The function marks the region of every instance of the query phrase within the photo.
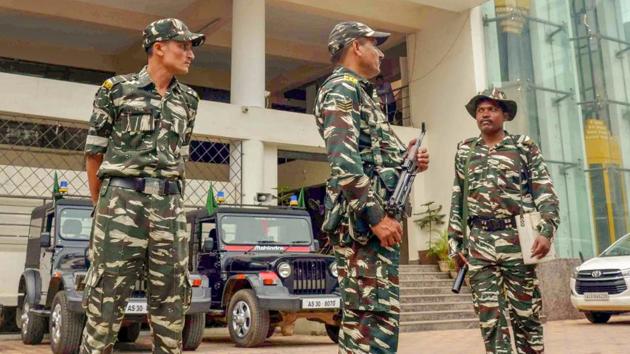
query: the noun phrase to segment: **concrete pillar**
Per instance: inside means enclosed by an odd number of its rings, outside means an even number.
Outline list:
[[[242,203],[247,204],[254,204],[255,202],[256,193],[263,193],[264,167],[265,157],[264,150],[264,144],[258,140],[249,140],[241,142],[241,145],[243,153],[243,159],[242,164],[243,168],[242,179]]]
[[[265,1],[234,0],[232,18],[231,93],[231,103],[238,105],[265,108]],[[273,193],[277,183],[277,149],[273,146],[267,146],[260,140],[248,140],[240,143],[243,154],[241,164],[242,170],[242,195],[241,202],[245,204],[253,204],[257,193]],[[248,110],[243,109],[243,114],[248,114]]]
[[[409,94],[409,74],[407,57],[399,57],[399,63],[401,79],[401,86],[402,88],[399,93],[401,99],[398,103],[398,110],[402,112],[402,126],[411,126],[411,118]]]
[[[315,84],[306,87],[306,113],[309,114],[313,114],[314,111],[314,107],[317,96],[317,88]]]
[[[265,5],[265,1],[233,0],[232,27],[231,70],[231,103],[246,106],[265,107]]]
[[[278,192],[278,148],[274,145],[266,144],[264,145],[263,156],[264,160],[263,164],[262,183],[262,191],[277,196]],[[272,205],[277,205],[277,199],[271,199],[263,204]]]

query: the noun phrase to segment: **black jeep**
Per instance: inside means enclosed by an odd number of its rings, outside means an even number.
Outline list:
[[[250,347],[256,346],[272,335],[276,327],[280,327],[284,335],[292,335],[294,322],[301,318],[324,323],[329,337],[337,343],[340,317],[340,302],[335,257],[315,253],[320,246],[313,239],[310,216],[305,210],[279,207],[243,206],[221,205],[210,214],[205,209],[189,212],[187,218],[195,245],[191,260],[196,263],[198,273],[208,276],[212,289],[211,311],[207,314],[210,320],[227,324],[231,338],[237,346]]]
[[[82,302],[85,277],[88,267],[87,252],[92,224],[92,202],[84,199],[60,199],[34,209],[31,218],[24,271],[20,277],[16,321],[21,330],[22,341],[26,344],[39,344],[42,340],[45,332],[49,332],[53,353],[73,353],[78,352],[85,320]],[[184,349],[195,350],[201,342],[205,323],[205,315],[210,305],[210,290],[207,277],[196,274],[192,274],[190,283],[193,287],[192,303],[186,317],[184,332]],[[146,321],[147,305],[144,281],[140,280],[136,285],[135,289],[126,307],[125,318],[117,339],[122,342],[134,342],[139,335],[142,323]]]

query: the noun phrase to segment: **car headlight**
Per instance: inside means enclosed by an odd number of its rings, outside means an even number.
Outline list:
[[[279,276],[283,278],[287,278],[291,275],[292,269],[290,264],[285,262],[283,262],[278,265],[277,269]]]
[[[336,278],[338,277],[337,264],[337,263],[338,262],[334,261],[330,264],[329,268],[332,275]]]
[[[626,277],[630,277],[630,268],[626,269],[623,269],[621,270],[622,276]]]
[[[571,278],[572,278],[576,279],[578,274],[578,267],[574,268],[571,274]]]

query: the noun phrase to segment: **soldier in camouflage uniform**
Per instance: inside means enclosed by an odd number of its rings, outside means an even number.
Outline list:
[[[186,74],[194,56],[191,48],[204,42],[204,35],[190,32],[182,21],[175,19],[161,19],[147,26],[143,34],[143,46],[148,55],[148,64],[139,73],[117,76],[106,80],[96,94],[85,148],[87,172],[95,208],[95,215],[89,255],[91,263],[86,279],[84,302],[87,318],[81,349],[81,353],[111,353],[121,324],[127,301],[138,279],[146,278],[149,319],[153,334],[153,353],[181,353],[185,310],[190,303],[191,289],[188,277],[188,242],[183,205],[184,162],[187,158],[199,98],[191,88],[177,81],[174,75]]]
[[[467,259],[475,309],[479,316],[481,330],[487,353],[512,353],[510,334],[503,310],[508,307],[518,353],[543,353],[543,331],[540,319],[542,304],[534,265],[523,264],[522,252],[531,252],[534,257],[542,258],[547,254],[559,223],[559,203],[548,171],[539,148],[528,136],[512,135],[503,130],[504,121],[515,118],[517,107],[515,101],[507,100],[502,92],[496,89],[474,96],[466,106],[467,111],[476,120],[482,136],[468,139],[458,144],[455,160],[455,180],[453,189],[449,227],[449,236],[450,255],[460,268],[465,262],[461,255]],[[531,250],[521,250],[516,227],[517,218],[522,209],[525,214],[536,210],[541,213],[542,221],[536,226],[539,234]],[[467,175],[468,181],[468,220],[462,220],[464,184]],[[467,237],[462,234],[462,222],[467,222],[470,231]]]
[[[343,312],[342,327],[339,334],[339,353],[396,353],[398,344],[398,325],[400,311],[398,270],[402,229],[399,221],[385,214],[383,204],[396,186],[405,148],[394,133],[382,111],[374,88],[368,79],[377,76],[383,53],[376,47],[388,38],[388,33],[376,32],[363,24],[355,22],[344,22],[335,26],[330,34],[328,47],[336,68],[320,89],[315,107],[316,123],[325,142],[332,174],[327,183],[327,194],[325,199],[326,215],[322,229],[330,235],[336,257]],[[416,157],[421,172],[428,167],[428,155],[423,148]]]

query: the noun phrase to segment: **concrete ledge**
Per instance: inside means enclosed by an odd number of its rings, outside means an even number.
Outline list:
[[[581,264],[580,259],[557,259],[549,262],[539,264],[536,269],[540,283],[543,302],[543,314],[548,321],[575,319],[581,319],[585,317],[572,306],[570,299],[570,277],[574,268]]]

